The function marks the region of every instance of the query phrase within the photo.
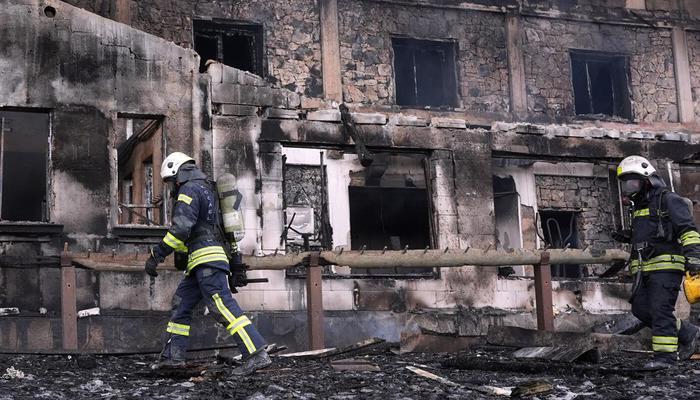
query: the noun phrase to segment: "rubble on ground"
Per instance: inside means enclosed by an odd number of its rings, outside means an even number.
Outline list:
[[[513,357],[514,348],[488,345],[458,354],[450,353],[431,354],[423,353],[397,354],[397,350],[385,345],[366,348],[359,351],[318,357],[273,357],[273,365],[248,377],[234,378],[229,373],[233,365],[217,363],[226,358],[216,357],[194,360],[180,375],[159,373],[150,370],[149,365],[154,359],[152,355],[115,356],[19,355],[0,354],[0,371],[13,370],[31,372],[35,380],[0,378],[0,399],[52,398],[57,399],[129,398],[168,399],[330,399],[478,399],[505,398],[505,393],[540,399],[690,399],[700,397],[700,388],[696,383],[700,377],[700,361],[683,361],[670,370],[658,372],[643,372],[638,369],[650,355],[645,353],[603,352],[599,363],[578,361],[571,363],[525,361]],[[338,365],[349,363],[353,365],[371,366],[376,368],[338,369]],[[524,365],[544,365],[550,368],[520,368]],[[463,369],[464,360],[471,360],[468,369]]]

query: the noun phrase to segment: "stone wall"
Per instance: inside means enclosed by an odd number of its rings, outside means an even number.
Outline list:
[[[393,36],[435,40],[455,40],[457,47],[457,84],[462,107],[470,111],[507,112],[509,107],[507,62],[504,21],[503,15],[460,10],[378,4],[372,1],[339,0],[339,17],[340,47],[344,101],[353,103],[395,105],[395,91],[393,75],[393,61],[391,40]]]
[[[537,175],[536,180],[538,206],[540,210],[545,209],[573,211],[577,211],[577,227],[579,234],[579,247],[583,248],[589,246],[593,249],[604,249],[615,248],[619,246],[610,236],[610,232],[615,229],[613,221],[614,204],[610,194],[607,178],[581,177],[549,176]]]
[[[635,122],[678,122],[674,69],[670,30],[618,26],[527,17],[523,21],[523,52],[528,98],[528,110],[535,119],[562,121],[575,115],[569,49],[580,49],[619,53],[629,56],[629,73],[633,118]]]
[[[687,32],[688,55],[690,67],[692,97],[694,105],[696,120],[700,115],[700,32]]]
[[[214,19],[260,23],[264,28],[264,41],[268,80],[292,91],[309,96],[321,96],[323,91],[321,74],[320,35],[320,22],[317,2],[313,0],[293,0],[212,1],[177,0],[170,1],[145,0],[130,3],[131,26],[174,42],[182,47],[192,47],[193,34],[192,27],[192,19]],[[104,8],[100,1],[72,0],[70,2],[96,12]]]

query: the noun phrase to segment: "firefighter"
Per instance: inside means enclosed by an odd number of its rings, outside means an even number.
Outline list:
[[[166,156],[161,169],[161,177],[167,185],[171,185],[171,193],[175,193],[172,215],[172,225],[160,243],[152,248],[150,256],[145,264],[145,270],[151,276],[157,276],[156,267],[172,252],[186,255],[185,275],[181,281],[173,297],[173,312],[167,327],[167,341],[157,363],[153,365],[154,369],[165,367],[177,367],[185,364],[185,356],[188,346],[193,310],[202,299],[215,317],[233,337],[243,356],[243,364],[232,371],[236,375],[247,375],[272,363],[264,348],[266,342],[233,298],[228,280],[229,260],[220,228],[220,215],[217,195],[213,184],[195,165],[194,159],[178,151]]]
[[[630,156],[622,160],[617,169],[617,177],[620,182],[623,199],[632,209],[631,229],[614,235],[616,240],[632,244],[630,271],[633,275],[640,274],[639,285],[631,300],[633,314],[652,330],[653,359],[644,366],[649,369],[661,369],[671,367],[679,358],[687,359],[695,352],[700,341],[700,329],[686,321],[679,320],[674,316],[676,302],[685,270],[694,275],[700,273],[700,236],[694,223],[690,209],[685,199],[667,189],[665,184],[649,161],[641,156]]]

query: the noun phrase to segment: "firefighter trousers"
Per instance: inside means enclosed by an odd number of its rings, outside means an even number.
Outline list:
[[[233,297],[229,287],[227,271],[202,265],[196,268],[183,278],[178,287],[173,298],[173,312],[167,328],[167,340],[160,357],[176,360],[184,360],[189,343],[190,329],[194,308],[203,300],[215,318],[228,332],[234,339],[244,358],[264,348],[266,342],[248,318]]]
[[[644,273],[640,287],[632,302],[632,313],[648,327],[652,328],[652,347],[657,357],[675,357],[678,351],[679,339],[682,344],[687,344],[695,334],[695,327],[688,323],[677,320],[674,312],[683,276],[681,271],[655,271]]]

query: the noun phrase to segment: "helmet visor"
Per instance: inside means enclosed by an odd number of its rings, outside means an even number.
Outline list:
[[[624,196],[632,196],[638,193],[642,190],[643,186],[643,180],[636,178],[626,179],[621,181],[621,191]]]

